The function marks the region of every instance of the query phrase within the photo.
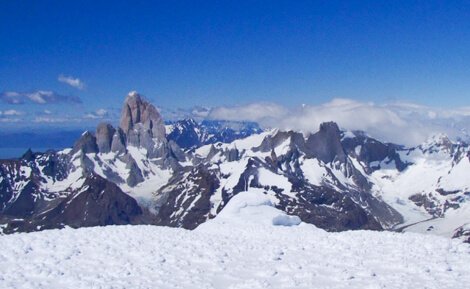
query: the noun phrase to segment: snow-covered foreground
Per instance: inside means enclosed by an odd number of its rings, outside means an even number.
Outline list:
[[[217,218],[202,225],[194,231],[164,227],[146,226],[117,226],[56,230],[0,236],[0,288],[251,288],[466,288],[470,282],[470,246],[459,241],[435,236],[406,233],[360,231],[337,233],[327,233],[310,225],[299,223],[298,218],[288,216],[273,208],[270,198],[255,190],[242,193],[233,198]]]

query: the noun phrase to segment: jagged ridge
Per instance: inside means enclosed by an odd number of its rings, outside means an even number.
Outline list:
[[[21,160],[0,162],[0,211],[4,232],[40,230],[68,225],[73,227],[113,224],[128,224],[143,223],[193,228],[218,214],[233,196],[250,188],[259,189],[271,197],[276,207],[290,214],[297,215],[303,220],[330,231],[339,231],[353,229],[389,230],[400,224],[407,225],[430,218],[444,216],[449,209],[459,209],[468,198],[469,184],[463,180],[454,188],[446,179],[464,170],[469,164],[467,144],[459,143],[455,144],[442,138],[415,148],[408,148],[378,141],[361,132],[342,132],[336,123],[323,123],[318,132],[305,136],[299,132],[277,130],[262,132],[254,127],[222,139],[213,136],[208,128],[204,133],[201,124],[188,120],[170,125],[167,136],[163,120],[156,108],[137,93],[132,91],[125,99],[119,128],[103,123],[98,125],[96,133],[85,132],[70,150],[40,154],[28,152]],[[419,173],[422,163],[434,162],[436,158],[440,160],[433,175],[426,184],[416,187],[406,181]],[[216,142],[251,135],[250,137],[226,143]],[[450,169],[449,174],[443,176],[440,165]],[[184,145],[184,152],[178,144]]]

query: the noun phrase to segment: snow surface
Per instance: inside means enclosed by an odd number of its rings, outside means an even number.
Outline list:
[[[258,180],[260,184],[260,185],[274,187],[272,186],[282,189],[284,194],[289,196],[293,198],[295,198],[295,193],[291,192],[292,188],[292,185],[286,177],[282,175],[276,174],[264,168],[260,168],[258,171]]]
[[[314,185],[319,186],[322,184],[323,180],[327,174],[327,173],[324,167],[320,165],[320,161],[317,159],[304,159],[301,163],[301,165],[300,165],[305,177],[308,181],[309,183]]]
[[[419,234],[363,231],[328,233],[308,224],[300,223],[293,217],[273,208],[269,197],[257,190],[237,194],[216,218],[205,223],[193,231],[166,227],[146,226],[115,226],[56,230],[0,236],[0,288],[199,288],[304,288],[465,288],[470,281],[470,246],[457,240]],[[275,226],[277,218],[281,224],[290,226]]]

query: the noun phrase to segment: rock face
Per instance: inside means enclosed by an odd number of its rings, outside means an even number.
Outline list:
[[[341,143],[341,137],[339,128],[337,124],[333,122],[328,122],[320,124],[320,129],[317,133],[313,134],[307,139],[306,144],[308,150],[312,156],[317,158],[326,163],[336,160],[340,161],[341,163],[345,162],[346,158],[346,154]]]
[[[57,213],[53,218],[57,224],[61,223],[73,227],[93,226],[116,225],[137,223],[137,218],[143,215],[143,211],[134,199],[126,194],[116,185],[96,175],[91,175],[86,179],[81,188],[72,194],[61,203],[51,214]]]
[[[115,132],[112,139],[111,146],[111,151],[119,153],[125,153],[126,151],[126,136],[121,128],[118,128]]]
[[[113,127],[112,125],[104,123],[100,123],[97,128],[96,133],[96,140],[99,151],[99,152],[103,153],[107,153],[111,151],[112,144],[113,140],[113,136],[114,136],[116,131]]]
[[[458,238],[462,240],[463,242],[470,243],[470,223],[468,223],[456,229],[454,232],[453,238]]]
[[[59,198],[48,204],[40,198],[43,198],[31,187],[35,185],[30,185],[22,191],[21,196],[22,200],[18,200],[0,216],[0,220],[7,220],[7,224],[3,233],[26,232],[48,229],[61,228],[68,226],[75,228],[82,227],[111,225],[142,224],[151,223],[146,217],[141,207],[137,204],[136,200],[126,194],[115,184],[106,180],[99,176],[93,174],[88,176],[81,187],[71,191],[66,198]],[[40,205],[46,205],[46,209],[40,210]],[[28,201],[28,199],[36,199],[36,202]]]
[[[86,154],[89,153],[95,153],[99,152],[99,151],[96,138],[91,132],[87,131],[82,134],[82,135],[79,139],[75,144],[72,151],[75,153],[79,151],[81,151]]]
[[[353,155],[360,161],[368,165],[364,167],[368,173],[370,173],[381,168],[380,165],[370,165],[376,162],[384,160],[395,163],[398,170],[403,171],[409,165],[401,159],[398,152],[404,149],[403,147],[395,144],[381,142],[366,135],[362,132],[356,132],[353,137],[343,137],[342,143],[345,150],[348,155]],[[359,146],[361,150],[356,150]]]
[[[165,138],[165,129],[162,117],[154,106],[148,102],[143,100],[140,94],[134,91],[129,93],[125,100],[121,115],[120,126],[126,134],[138,124],[142,124],[143,127],[151,131],[154,138],[163,139]]]

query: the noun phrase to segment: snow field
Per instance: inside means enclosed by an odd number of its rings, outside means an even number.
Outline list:
[[[338,233],[328,233],[308,224],[286,221],[295,219],[272,207],[272,203],[266,195],[256,191],[241,193],[233,198],[219,216],[192,231],[165,227],[147,226],[115,226],[56,230],[0,236],[0,288],[251,288],[465,288],[470,281],[470,246],[457,240],[411,233],[402,234],[387,232],[357,231]],[[273,222],[277,217],[285,221],[278,223]]]

